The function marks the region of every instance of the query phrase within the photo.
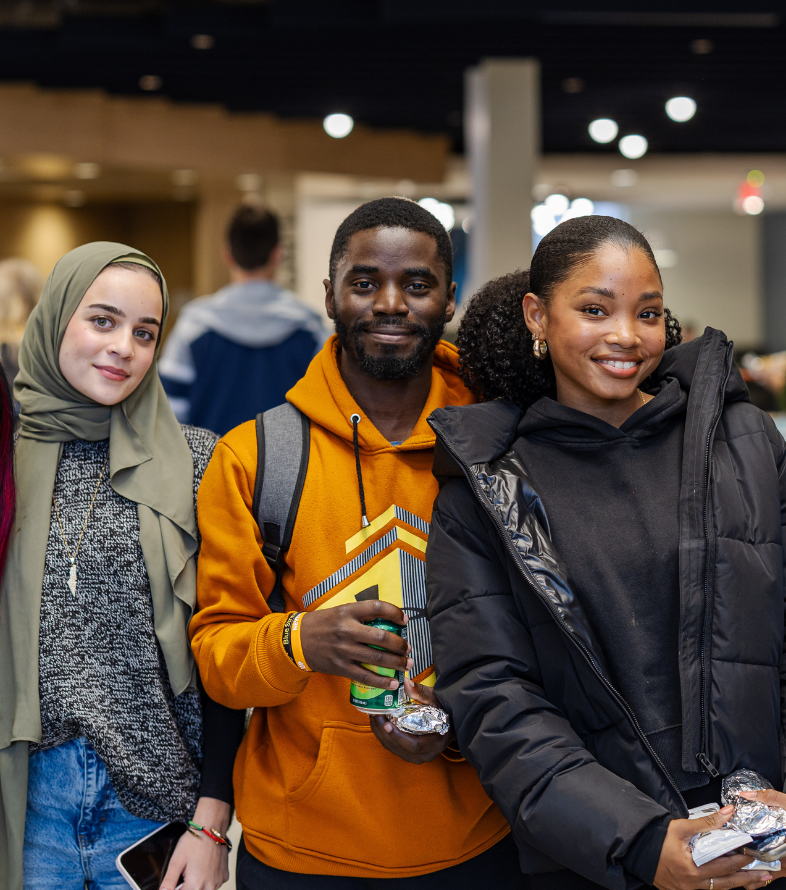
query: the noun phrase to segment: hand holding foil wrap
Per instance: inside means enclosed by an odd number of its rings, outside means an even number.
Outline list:
[[[759,837],[779,833],[786,833],[786,810],[779,807],[772,807],[759,801],[749,800],[739,795],[742,791],[764,791],[773,787],[763,776],[751,770],[741,769],[731,774],[722,781],[722,800],[725,805],[731,804],[736,808],[729,825],[754,837]]]
[[[434,689],[405,678],[404,687],[406,697],[401,707],[392,707],[383,715],[370,715],[371,729],[382,745],[391,753],[407,762],[419,764],[431,762],[445,752],[452,737],[447,715],[442,709]]]
[[[410,701],[402,707],[389,713],[388,718],[390,722],[404,732],[416,735],[435,733],[442,735],[449,733],[450,726],[447,714],[441,709],[414,701]]]

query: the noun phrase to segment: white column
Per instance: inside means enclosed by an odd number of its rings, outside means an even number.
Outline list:
[[[528,266],[532,254],[531,221],[532,195],[540,149],[540,82],[538,61],[530,59],[488,59],[466,73],[465,90],[465,136],[472,206],[469,261],[469,278],[472,291],[491,278]]]

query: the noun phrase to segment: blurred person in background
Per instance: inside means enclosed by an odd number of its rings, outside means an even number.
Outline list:
[[[18,371],[18,352],[27,320],[38,300],[43,282],[41,275],[34,264],[21,258],[10,258],[0,262],[0,356],[10,388]]]
[[[747,386],[751,401],[756,407],[768,412],[776,412],[780,410],[779,401],[775,391],[759,380],[753,371],[746,365],[751,363],[751,358],[755,360],[756,356],[749,353],[742,355],[735,351],[734,358],[735,364]]]
[[[318,314],[298,301],[295,295],[274,282],[282,257],[277,216],[269,210],[256,204],[243,204],[236,210],[228,226],[224,255],[232,282],[213,295],[196,299],[184,306],[166,342],[160,364],[160,375],[174,411],[180,421],[204,427],[221,435],[259,413],[284,402],[286,392],[300,379],[329,334]]]

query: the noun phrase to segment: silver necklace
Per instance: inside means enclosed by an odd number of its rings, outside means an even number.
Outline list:
[[[92,512],[95,501],[105,470],[109,457],[108,453],[106,458],[83,525],[73,555],[71,554],[55,498],[53,492],[53,504],[63,540],[64,546],[70,562],[70,569],[67,583],[72,595],[76,595],[77,576],[76,559],[85,531],[88,521]]]

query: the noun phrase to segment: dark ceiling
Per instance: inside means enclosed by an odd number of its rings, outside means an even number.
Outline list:
[[[615,146],[598,146],[587,136],[587,123],[597,116],[613,117],[620,123],[621,133],[642,132],[655,152],[717,152],[786,151],[786,3],[690,3],[667,0],[656,4],[607,1],[590,13],[583,2],[504,0],[185,0],[0,0],[0,81],[31,81],[46,87],[103,88],[116,94],[144,94],[139,81],[177,102],[217,102],[235,110],[269,111],[285,117],[320,117],[332,111],[346,111],[365,125],[447,133],[461,151],[463,74],[466,68],[489,56],[534,56],[542,65],[544,151],[549,152],[616,152]],[[695,119],[682,125],[666,118],[663,102],[673,95],[690,95],[699,103]]]

